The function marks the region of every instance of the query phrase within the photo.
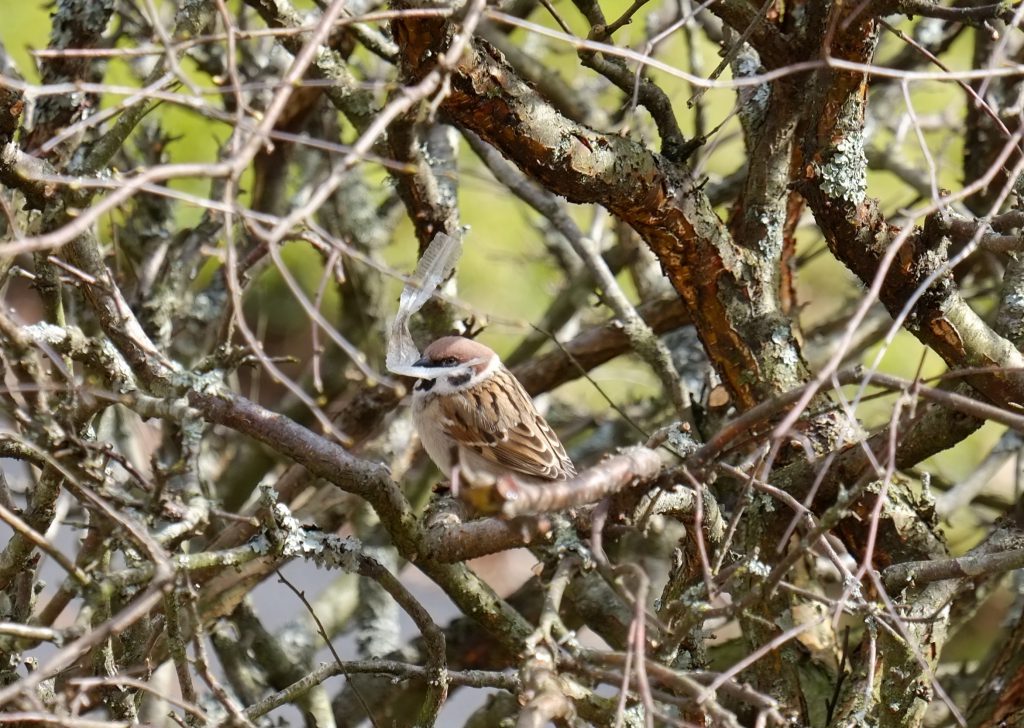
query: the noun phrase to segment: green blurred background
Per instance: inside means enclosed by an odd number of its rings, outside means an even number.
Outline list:
[[[552,262],[531,213],[498,184],[465,146],[459,154],[459,202],[463,223],[470,227],[458,276],[458,296],[479,319],[491,323],[482,339],[506,355],[540,318],[564,282]],[[825,321],[863,295],[863,287],[826,252],[814,255],[824,244],[809,218],[799,231],[800,253],[809,260],[797,272],[803,330]],[[926,155],[913,131],[897,139],[890,129],[878,129],[869,142],[873,147],[900,154],[905,162],[926,169],[933,163],[939,186],[955,190],[962,186],[962,142],[953,124],[925,128]],[[214,162],[219,146],[230,134],[230,128],[185,107],[163,104],[152,113],[175,138],[167,151],[171,162]],[[744,156],[733,91],[712,89],[703,96],[707,129],[725,122],[702,153],[698,170],[714,179],[732,173]],[[0,38],[27,81],[39,81],[30,50],[46,47],[50,12],[41,2],[7,0],[0,12]],[[272,266],[250,290],[247,312],[259,319],[257,328],[269,337],[308,336],[308,318]],[[625,357],[593,371],[593,378],[614,401],[626,404],[659,392],[647,366]],[[990,424],[953,450],[941,454],[921,466],[939,479],[954,482],[966,475],[995,442],[1004,428]],[[881,369],[906,377],[936,375],[945,369],[938,357],[925,351],[911,335],[900,332],[881,358]],[[965,95],[953,83],[917,82],[910,87],[915,116],[963,118]],[[566,44],[514,31],[513,37],[567,80],[593,79]],[[909,205],[921,206],[916,194],[890,173],[871,170],[868,177],[868,194],[881,200],[886,214],[895,218]],[[303,244],[288,244],[284,256],[310,298],[315,296],[323,274],[321,256]],[[603,397],[589,381],[581,380],[559,388],[553,396],[600,417],[610,416]],[[391,244],[379,254],[398,274],[413,270],[416,247],[410,223],[401,223]],[[684,132],[693,133],[696,115],[685,103],[694,90],[682,81],[656,71],[651,74],[672,98]],[[982,534],[976,526],[989,515],[973,510],[955,518],[949,535],[957,553],[970,547]],[[857,412],[868,427],[887,422],[892,410],[892,396],[865,402]],[[685,36],[677,32],[659,48],[659,58],[686,68]],[[659,141],[644,110],[628,117],[633,137],[645,136],[654,147]],[[643,35],[645,10],[615,37],[618,44],[635,46]],[[108,63],[106,83],[135,86],[134,76],[122,61]],[[565,0],[554,4],[576,33],[585,38],[587,28],[578,14]],[[970,50],[966,33],[944,60],[960,67],[969,67]],[[704,41],[697,49],[705,77],[720,61],[717,48]],[[210,184],[204,179],[176,181],[173,186],[196,195],[206,195]],[[197,206],[178,204],[179,225],[194,225],[203,211]],[[322,308],[328,319],[339,320],[339,298],[330,290]],[[381,186],[390,184],[378,165],[365,164],[360,172]],[[621,103],[621,95],[604,92],[593,99],[611,112]],[[898,41],[886,34],[879,57],[881,63],[899,49]],[[589,228],[595,211],[577,206],[572,211],[582,228]],[[601,3],[608,18],[615,17],[630,4],[628,0]],[[592,295],[591,322],[611,317]],[[211,88],[211,80],[184,63],[199,87]],[[392,279],[385,300],[396,306],[400,282]],[[973,299],[983,314],[993,306],[992,294]],[[558,27],[547,13],[537,12],[531,19],[552,28]],[[872,363],[881,349],[877,345],[865,353],[864,363]],[[635,295],[628,274],[619,276],[624,290]],[[1007,475],[991,487],[1005,490],[1011,481]],[[363,50],[354,56],[353,63],[371,62]],[[346,140],[352,140],[352,129],[344,124]],[[112,95],[103,104],[117,103]],[[208,263],[207,276],[217,262]]]

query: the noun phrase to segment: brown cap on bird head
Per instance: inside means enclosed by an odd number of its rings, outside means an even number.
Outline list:
[[[470,339],[459,336],[446,336],[434,341],[424,350],[422,358],[416,362],[414,366],[433,367],[446,367],[457,366],[474,360],[478,362],[473,368],[478,372],[482,372],[496,355],[494,351],[485,345]]]

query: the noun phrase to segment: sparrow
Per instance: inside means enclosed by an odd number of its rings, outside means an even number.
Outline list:
[[[430,343],[414,366],[437,370],[437,376],[419,378],[413,388],[412,408],[414,423],[426,452],[442,472],[451,476],[452,495],[459,497],[459,480],[474,488],[493,486],[500,478],[509,476],[526,483],[566,480],[576,475],[576,470],[557,435],[539,413],[522,385],[502,363],[495,352],[481,343],[459,336],[447,336]]]

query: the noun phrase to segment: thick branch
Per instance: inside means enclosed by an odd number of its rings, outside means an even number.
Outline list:
[[[451,91],[439,105],[457,125],[472,131],[499,150],[529,176],[570,201],[602,204],[636,229],[658,257],[666,274],[683,300],[711,359],[742,409],[801,382],[805,375],[797,343],[787,330],[765,330],[763,321],[750,310],[749,274],[743,253],[734,243],[704,193],[674,165],[640,145],[618,135],[601,134],[564,118],[516,76],[514,70],[490,46],[472,43],[451,71]],[[453,31],[442,19],[403,17],[392,24],[402,52],[402,69],[414,79],[422,78],[434,68],[431,59],[442,55]],[[762,376],[770,366],[773,377]]]

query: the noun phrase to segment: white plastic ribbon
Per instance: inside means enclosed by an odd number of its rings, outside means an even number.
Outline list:
[[[436,235],[420,259],[413,276],[406,284],[400,296],[399,308],[391,328],[386,358],[386,369],[396,374],[426,379],[434,379],[458,371],[458,367],[421,367],[414,364],[421,357],[409,331],[409,318],[418,312],[453,271],[462,251],[461,241],[442,232]]]

